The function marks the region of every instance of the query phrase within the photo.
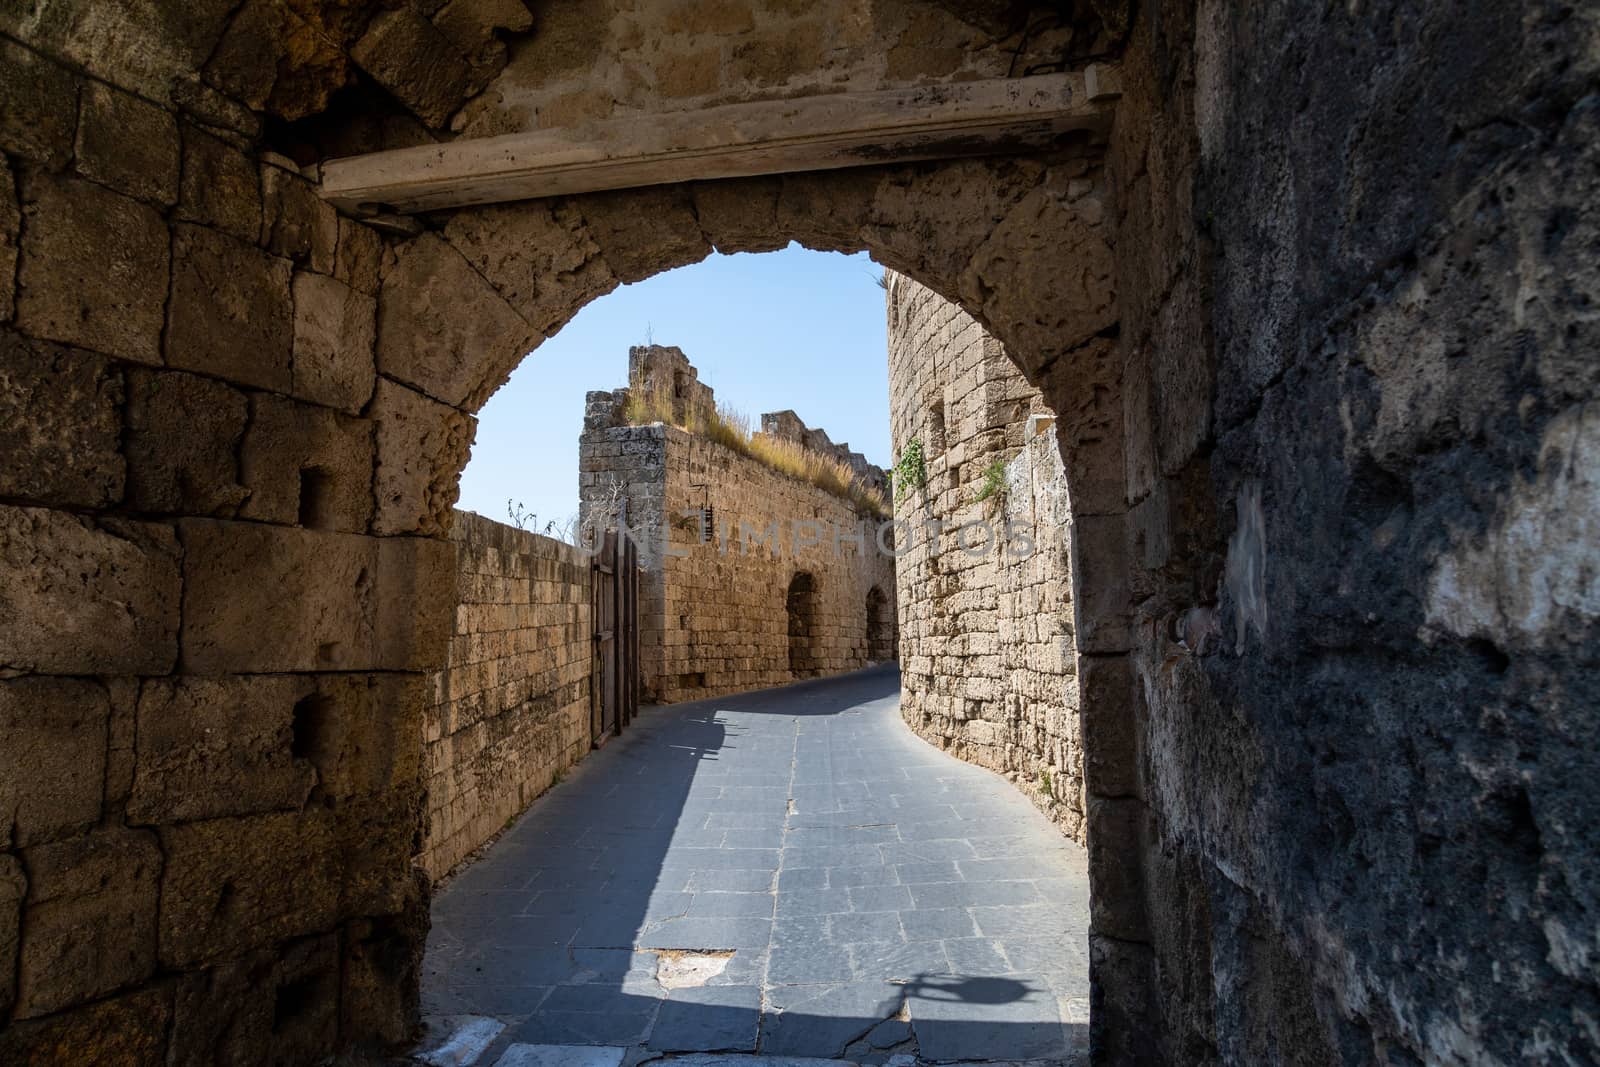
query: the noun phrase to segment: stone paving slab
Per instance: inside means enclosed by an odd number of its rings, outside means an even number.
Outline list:
[[[478,862],[458,874],[436,895],[423,984],[425,1015],[491,1020],[504,1026],[473,1063],[541,1067],[548,1063],[620,1067],[652,1061],[702,1067],[979,1061],[1077,1062],[1086,1045],[1088,884],[1084,856],[1003,779],[945,755],[918,739],[898,718],[898,676],[890,669],[646,711],[630,732],[594,754],[541,800]],[[703,975],[703,984],[682,986],[684,974]]]
[[[494,1067],[620,1067],[627,1050],[620,1047],[513,1044],[495,1062]]]

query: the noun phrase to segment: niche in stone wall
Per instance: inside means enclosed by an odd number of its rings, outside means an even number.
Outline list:
[[[894,629],[894,617],[885,594],[879,587],[875,586],[868,591],[866,599],[866,628],[868,643],[868,659],[877,662],[885,662],[896,658],[896,643]]]
[[[808,677],[817,673],[816,627],[817,593],[815,580],[810,573],[801,571],[795,574],[788,587],[786,600],[787,614],[789,663],[791,672],[798,677]]]
[[[945,405],[942,397],[936,397],[929,404],[927,425],[928,431],[927,454],[929,458],[940,455],[945,451],[946,441]]]

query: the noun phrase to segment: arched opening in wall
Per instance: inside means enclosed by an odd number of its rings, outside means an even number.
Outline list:
[[[868,644],[868,660],[875,662],[885,662],[897,658],[897,645],[894,616],[889,607],[888,598],[880,587],[874,586],[867,594],[866,609]]]
[[[798,572],[791,580],[785,593],[785,603],[787,626],[787,653],[790,672],[797,678],[813,677],[817,670],[819,642],[816,581],[810,573]]]
[[[563,990],[529,1016],[527,1034],[556,1045],[574,1040],[595,989],[576,990],[573,948],[623,955],[650,970],[656,982],[693,984],[706,975],[744,975],[754,994],[747,1006],[717,1013],[736,1022],[739,1035],[718,1034],[716,1046],[774,1051],[786,1048],[776,1035],[780,1015],[793,1034],[808,1034],[789,1049],[804,1047],[810,1054],[847,1053],[852,1037],[831,1049],[805,1044],[847,1027],[854,1036],[909,1011],[912,1021],[924,1010],[921,1050],[943,1059],[993,1054],[983,1043],[1004,1032],[1022,1043],[1023,1058],[1068,1057],[1072,1043],[1084,1041],[1089,987],[1087,933],[1081,921],[1062,918],[1085,893],[1084,864],[1073,859],[1073,846],[1031,810],[1023,792],[996,794],[984,772],[919,745],[900,724],[892,691],[879,682],[888,672],[862,672],[830,695],[810,683],[795,698],[757,692],[686,704],[649,735],[664,746],[650,757],[649,789],[636,796],[601,777],[611,767],[615,747],[593,756],[507,837],[511,844],[466,867],[436,907],[434,943],[445,949],[431,970],[447,985],[457,973],[469,987],[496,980],[497,960],[469,946],[495,918],[466,905],[467,895],[516,876],[530,853],[514,843],[562,839],[575,825],[595,831],[595,861],[575,871],[555,850],[542,853],[536,876],[562,888],[538,900],[518,918],[564,945],[538,965],[550,967],[545,987]],[[530,308],[546,334],[569,320],[622,279],[652,275],[704,256],[712,245],[773,248],[788,235],[825,248],[868,248],[905,274],[886,288],[899,303],[894,318],[909,337],[909,324],[931,313],[965,316],[962,329],[1007,329],[1018,339],[1007,348],[1016,362],[1037,376],[1031,387],[1046,389],[1045,408],[1053,409],[1069,396],[1074,374],[1115,365],[1106,312],[1077,292],[1008,287],[1001,276],[963,296],[959,272],[976,259],[973,249],[949,251],[933,236],[955,231],[926,221],[912,225],[923,199],[914,173],[896,193],[906,222],[877,234],[872,241],[865,223],[835,209],[858,181],[875,187],[877,179],[842,174],[808,187],[809,198],[761,214],[760,203],[772,204],[760,182],[722,183],[714,188],[609,195],[573,201],[573,216],[595,237],[589,254],[603,278],[586,280],[569,268],[549,276],[547,290],[504,273],[499,249],[530,246],[528,219],[539,220],[536,230],[549,225],[550,206],[512,205],[466,213],[445,232],[468,263],[483,264],[486,302],[493,297],[531,323]],[[902,1002],[887,1005],[880,1019],[845,1010],[780,1009],[798,984],[797,975],[810,963],[792,954],[798,950],[775,935],[784,917],[781,885],[776,898],[770,896],[780,857],[793,841],[792,827],[814,828],[820,837],[840,819],[850,840],[826,847],[842,852],[793,857],[821,864],[816,869],[869,867],[896,891],[867,893],[865,884],[828,889],[832,874],[823,873],[821,886],[832,903],[856,913],[855,899],[883,896],[884,935],[914,955],[928,940],[945,941],[933,925],[968,906],[950,902],[955,889],[926,890],[900,880],[901,865],[932,864],[959,875],[950,851],[1003,881],[1009,864],[1060,864],[1054,874],[1040,875],[1052,884],[1034,900],[994,906],[1033,909],[1011,918],[1042,923],[1018,934],[1043,961],[1060,952],[1061,943],[1082,943],[1065,966],[1043,965],[985,984],[982,961],[929,958]],[[661,519],[663,557],[695,559],[695,553],[735,552],[774,561],[782,582],[758,596],[716,572],[695,592],[670,604],[663,598],[661,654],[689,654],[700,646],[692,621],[701,614],[744,636],[747,651],[773,647],[767,638],[778,637],[786,681],[815,674],[820,658],[837,651],[863,666],[876,643],[869,638],[868,588],[889,589],[896,580],[838,587],[796,552],[858,552],[874,543],[872,533],[819,525],[805,513],[753,509],[710,467],[696,467],[693,477],[667,478],[659,493],[627,500],[629,521],[636,521],[649,503]],[[667,384],[670,414],[652,405],[652,398],[630,388],[587,397],[583,435],[604,446],[609,458],[656,454],[657,442],[715,436],[717,423],[696,403],[697,387],[706,383],[685,373],[682,383],[670,374],[655,379]],[[944,506],[972,508],[992,517],[996,503],[975,498],[967,485],[944,487],[930,461],[927,471],[906,459],[928,411],[919,404],[893,432],[896,481],[891,507],[918,530]],[[923,693],[940,703],[925,721],[962,726],[947,739],[923,733],[950,752],[974,760],[974,741],[1007,728],[976,707],[998,674],[922,677]],[[907,846],[871,839],[880,827],[908,820],[907,811],[956,807],[959,821],[1005,823],[1013,832],[1003,846],[951,844],[936,832]],[[1074,603],[1087,607],[1098,670],[1117,653],[1116,638],[1100,626],[1123,613],[1116,560],[1107,560],[1099,584],[1076,575]],[[1096,527],[1085,558],[1096,560],[1111,540],[1111,516],[1098,523],[1108,497],[1120,502],[1120,490],[1105,489],[1121,462],[1110,463],[1104,454],[1067,454],[1097,472],[1073,504]],[[918,611],[936,593],[949,621],[983,598],[965,595],[949,571],[931,565],[914,581],[910,601]],[[605,1024],[620,1037],[625,1028],[611,1023],[635,1011],[659,1028],[671,1015],[659,998],[633,991],[627,974],[603,975],[624,1010]],[[502,353],[502,358],[465,357],[469,410],[503,381],[521,357]],[[1087,420],[1102,440],[1112,413],[1122,411],[1115,385],[1104,381],[1074,413],[1074,426]],[[989,196],[1026,198],[1031,182],[993,184],[989,164],[978,164],[957,172]],[[1040,692],[1057,719],[1071,722],[1077,682],[1064,676]],[[812,442],[814,431],[781,409],[762,419],[761,433]],[[967,401],[945,413],[945,434],[993,432]],[[920,377],[938,362],[933,352],[911,345],[889,355],[908,377]],[[883,769],[899,784],[874,785],[838,777],[846,765]],[[459,1015],[473,1006],[424,991],[424,1010]],[[933,538],[923,546],[924,560],[955,559],[953,539]],[[677,358],[655,343],[632,346],[646,365]],[[933,1001],[961,1004],[949,1029],[934,1025]],[[1087,224],[1070,214],[1055,222],[1030,215],[1030,231]],[[681,1010],[689,1029],[710,1024],[711,1014],[698,1011],[691,997]],[[1094,321],[1065,325],[1051,315],[1066,307]],[[836,763],[820,757],[824,752],[861,752],[867,758]],[[664,671],[660,677],[699,684],[698,672]],[[405,256],[420,254],[418,248],[402,249],[391,277],[405,276]],[[545,342],[527,363],[549,357],[561,336]],[[734,592],[733,603],[714,612],[706,610],[724,591]],[[987,1017],[983,1005],[1005,1005],[1005,1019]],[[780,612],[776,627],[757,624],[762,612]],[[915,834],[941,825],[941,816],[919,821]],[[682,863],[705,858],[704,868],[680,875]],[[969,782],[972,792],[953,797],[950,782]],[[927,797],[922,786],[939,782],[944,799]],[[588,911],[587,900],[606,900],[605,915]],[[716,529],[708,540],[704,513],[716,513]],[[823,947],[848,960],[845,941]],[[896,554],[905,548],[896,530],[887,541]],[[993,637],[960,638],[975,650]],[[861,919],[862,936],[872,936],[875,919]],[[1000,666],[975,651],[984,672]],[[1077,283],[1094,272],[1059,272]],[[766,979],[745,970],[761,959]],[[704,420],[697,428],[681,426],[698,412]],[[701,803],[704,790],[717,795],[709,808]],[[746,674],[747,687],[771,683]],[[983,937],[976,926],[955,938]],[[1019,496],[1005,501],[1003,508],[1023,507]],[[646,1040],[683,1040],[666,1032]],[[1073,792],[1065,782],[1053,791],[1064,796]],[[1062,342],[1063,331],[1075,331],[1076,341]],[[602,474],[600,466],[586,466],[582,474]],[[897,234],[917,234],[896,247]],[[588,479],[585,486],[604,486],[602,478]],[[896,601],[883,594],[885,612]]]
[[[362,207],[340,218],[316,199],[315,183],[303,179],[325,151],[255,159],[250,106],[315,110],[348,69],[337,40],[361,38],[356,61],[387,87],[372,92],[381,105],[328,116],[346,152],[439,140],[463,140],[536,114],[549,123],[594,105],[645,116],[664,104],[666,111],[698,102],[660,99],[655,78],[634,79],[604,40],[620,23],[636,34],[641,23],[621,18],[602,31],[601,20],[555,12],[543,37],[507,48],[538,70],[549,42],[563,62],[575,58],[573,83],[583,82],[590,48],[637,85],[621,100],[605,92],[570,94],[558,102],[494,91],[456,112],[461,85],[484,87],[477,57],[470,72],[449,52],[483,57],[492,77],[501,32],[471,4],[387,5],[367,33],[362,28],[368,5],[321,39],[318,5],[297,5],[292,25],[264,28],[252,4],[226,27],[206,92],[248,93],[245,110],[224,99],[203,102],[208,128],[214,118],[233,131],[211,136],[192,125],[193,108],[175,122],[161,117],[161,157],[182,155],[182,191],[107,170],[101,161],[79,160],[85,182],[30,165],[13,329],[46,324],[40,339],[112,350],[102,354],[138,366],[107,371],[112,383],[126,379],[128,430],[148,411],[155,388],[184,388],[171,411],[207,411],[214,396],[217,427],[165,441],[135,458],[132,434],[101,433],[115,459],[129,452],[126,505],[151,538],[136,538],[119,523],[100,542],[116,540],[118,553],[141,552],[140,569],[104,568],[129,584],[155,616],[153,653],[85,665],[79,651],[43,648],[43,671],[76,677],[97,670],[121,677],[155,675],[141,686],[139,715],[164,674],[218,677],[214,694],[188,693],[201,726],[218,712],[265,693],[281,711],[312,689],[328,697],[326,731],[306,716],[298,732],[284,729],[284,712],[248,734],[244,757],[267,781],[249,783],[252,822],[202,825],[192,808],[162,829],[157,875],[163,881],[159,954],[148,936],[135,970],[74,982],[73,1002],[128,1015],[174,1006],[172,988],[188,989],[195,978],[225,976],[260,949],[270,963],[277,985],[293,990],[295,960],[301,949],[327,958],[347,978],[337,1020],[322,1012],[316,1022],[327,1032],[404,1032],[407,976],[421,926],[407,855],[419,796],[436,793],[420,769],[438,765],[421,756],[424,740],[463,725],[457,748],[465,760],[513,747],[487,718],[525,702],[565,711],[597,635],[581,600],[567,595],[592,563],[563,549],[524,550],[517,539],[480,529],[499,544],[472,545],[474,520],[450,513],[477,414],[508,373],[535,346],[550,352],[587,303],[619,287],[720,252],[766,251],[794,238],[817,250],[870,252],[1002,337],[1033,384],[1046,389],[1053,407],[1075,423],[1065,431],[1087,576],[1074,602],[1081,606],[1077,637],[1090,655],[1101,693],[1134,689],[1118,659],[1135,632],[1120,588],[1127,567],[1118,525],[1123,504],[1151,492],[1147,484],[1131,495],[1122,472],[1138,471],[1147,483],[1171,472],[1120,432],[1121,413],[1151,407],[1148,394],[1122,398],[1109,270],[1111,203],[1099,174],[1102,124],[1076,135],[1004,144],[1018,156],[889,165],[881,153],[856,157],[881,163],[828,173],[720,181],[428,212],[406,220],[386,212],[366,226]],[[966,909],[954,890],[916,891],[900,868],[926,862],[950,875],[951,858],[916,856],[907,826],[940,824],[954,803],[954,788],[918,821],[915,800],[898,787],[959,778],[916,748],[896,747],[898,735],[878,726],[887,698],[881,693],[854,691],[855,701],[823,711],[814,704],[783,708],[721,700],[686,712],[658,735],[667,741],[667,759],[630,768],[641,772],[614,788],[552,798],[551,812],[601,817],[579,836],[559,817],[519,839],[527,878],[498,879],[494,867],[472,868],[455,885],[468,898],[508,892],[519,900],[524,943],[504,929],[484,936],[481,918],[444,905],[436,912],[438,945],[503,987],[539,990],[540,1027],[517,1035],[531,1043],[571,1043],[593,1037],[572,1016],[593,1015],[594,990],[570,989],[600,977],[615,991],[605,1013],[663,1021],[661,997],[635,1010],[636,965],[647,959],[662,985],[705,974],[720,960],[727,983],[746,992],[761,980],[804,969],[781,957],[793,940],[768,936],[750,924],[704,922],[707,918],[760,918],[762,901],[688,900],[717,894],[760,896],[786,889],[773,871],[823,869],[821,905],[843,914],[906,913],[880,925],[861,919],[866,944],[923,945],[939,939],[939,917],[915,913]],[[878,84],[887,68],[890,79],[923,86],[1063,67],[1115,44],[1061,20],[1023,28],[1016,48],[1001,46],[999,32],[952,24],[957,3],[866,5],[903,39],[885,68],[874,25],[816,10],[800,29],[859,37],[847,49],[867,52],[862,69],[807,70],[810,47],[770,47],[758,37],[708,63],[682,64],[680,54],[651,48],[664,64],[726,67],[732,99]],[[907,998],[945,1003],[936,1022],[982,1022],[952,1017],[948,1005],[1059,1004],[1077,994],[1028,975],[1002,982],[966,982],[992,976],[993,958],[896,952],[895,968],[915,967],[916,982],[880,1017],[848,1030],[840,1055],[855,1035],[895,1032],[921,1020]],[[108,221],[137,220],[141,238],[132,270],[118,266],[118,279],[140,273],[136,322],[61,292],[82,270]],[[1130,756],[1139,747],[1119,732],[1100,735],[1101,811],[1114,816],[1101,841],[1135,839],[1141,794]],[[782,1030],[829,1034],[842,1028],[794,996],[787,1004],[758,988],[753,1013],[745,1001],[730,1013],[774,1039]],[[91,503],[42,501],[60,509],[61,543],[70,546],[101,534],[82,513],[123,509],[122,487],[83,488]],[[87,121],[143,112],[169,97],[138,73],[137,97],[102,111],[107,81],[82,94]],[[897,447],[893,458],[906,460],[894,504],[912,516],[943,505],[930,498],[937,483]],[[714,477],[673,485],[673,502],[698,495],[732,520],[733,537],[745,542],[739,504]],[[464,805],[427,812],[430,834],[469,827],[486,837],[506,824]],[[452,707],[454,689],[426,672],[453,668],[450,655],[484,657],[471,665],[481,683],[470,706]],[[309,18],[319,39],[311,54],[284,58],[264,85],[256,30],[293,51]],[[1108,941],[1137,946],[1146,936],[1132,913],[1095,902]],[[837,866],[773,863],[805,837],[847,839],[827,856]],[[584,751],[587,738],[579,723],[560,714],[540,723],[540,735],[563,751]],[[978,699],[995,676],[941,678],[925,691],[953,700]],[[54,68],[47,101],[76,99],[74,87],[86,75],[81,54]],[[308,767],[317,758],[329,803],[314,813],[294,811]],[[513,781],[519,798],[549,788],[564,772],[535,760]],[[173,973],[169,925],[197,927],[195,954]],[[84,696],[125,736],[129,725],[125,686],[112,687],[110,711],[92,693]],[[817,530],[792,531],[785,542],[753,523],[752,554],[819,537]],[[684,863],[664,863],[666,849],[709,849],[719,854],[674,882]],[[83,826],[115,821],[111,791],[91,790]],[[754,633],[753,599],[719,613],[730,632]],[[676,422],[688,421],[675,403],[671,418],[609,428],[672,437]],[[244,906],[188,917],[167,905],[221,898]],[[328,481],[363,487],[365,499],[345,512],[328,492]],[[233,779],[231,753],[195,775],[207,785]],[[59,165],[58,137],[20,139],[28,159],[41,150]],[[835,978],[856,962],[848,946],[816,962]],[[464,635],[451,631],[461,618],[510,620],[513,624]],[[840,594],[840,619],[859,626],[861,600],[853,589]],[[834,632],[825,618],[816,630],[840,649],[861,649],[855,634]],[[530,664],[543,691],[530,701],[529,678],[504,677],[508,663]],[[253,905],[293,894],[271,921],[253,922]],[[261,415],[276,398],[294,420],[278,431]],[[831,871],[871,866],[880,884],[847,881]],[[97,409],[116,422],[118,405],[112,393],[95,389]],[[973,414],[952,394],[948,427],[964,426]],[[164,482],[145,503],[137,475],[156,471]],[[1128,886],[1140,882],[1130,864],[1099,863]],[[246,612],[235,594],[247,584],[268,591]],[[573,899],[604,901],[604,912],[574,918]],[[85,611],[81,617],[123,624],[128,611]],[[929,1048],[939,1027],[918,1034],[924,1058],[947,1059]],[[271,867],[303,868],[307,877],[275,882]],[[1138,721],[1130,707],[1111,707],[1108,724]],[[283,1021],[299,1014],[300,994],[286,995]],[[717,947],[680,969],[684,949]],[[187,178],[212,172],[228,180],[198,183],[198,198]],[[729,770],[736,746],[756,769]],[[118,74],[116,62],[94,64],[94,79]],[[781,644],[775,627],[747,645]],[[719,544],[690,518],[698,545]],[[761,589],[760,611],[786,603]],[[551,456],[520,456],[529,465],[556,466]],[[961,609],[959,596],[944,596],[945,617]],[[632,340],[654,348],[647,322]],[[911,307],[891,307],[891,321],[909,320]],[[643,1033],[659,1047],[686,1039]],[[676,635],[684,634],[691,611],[676,615]],[[479,604],[458,604],[456,590],[469,590]],[[239,340],[271,340],[271,354]],[[967,55],[976,36],[990,55]],[[1115,98],[1115,69],[1100,85]],[[934,150],[972,151],[970,140]],[[244,337],[238,307],[252,309]],[[1038,928],[1014,915],[1012,930]],[[1025,1020],[1032,1033],[1056,1023]],[[662,524],[674,548],[679,527]],[[244,837],[250,853],[228,850]],[[638,508],[614,517],[637,522]],[[937,99],[943,88],[915,90]]]
[[[583,721],[597,742],[626,729],[628,696],[646,709],[847,673],[863,667],[869,640],[860,605],[869,587],[893,588],[894,556],[879,549],[873,529],[893,513],[886,471],[891,441],[881,272],[866,258],[790,247],[754,254],[717,255],[647,276],[580,305],[565,326],[512,371],[481,409],[452,524],[462,566],[447,689],[452,712],[430,746],[429,824],[423,847],[427,870],[442,875],[481,844],[488,831],[526,808],[585,752]],[[798,676],[791,655],[788,584],[798,565],[817,582],[807,615],[817,638],[796,653],[805,661]],[[584,558],[609,532],[635,549],[638,566],[615,574],[610,560]],[[627,612],[612,589],[631,574],[637,591]],[[499,739],[487,753],[472,739],[486,729]],[[593,679],[574,672],[589,661]]]

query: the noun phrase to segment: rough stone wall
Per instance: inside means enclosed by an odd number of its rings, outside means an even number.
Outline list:
[[[876,546],[877,521],[835,495],[695,434],[668,425],[617,426],[629,389],[589,394],[580,451],[580,521],[587,529],[603,529],[626,500],[626,524],[641,535],[640,654],[644,698],[656,702],[672,702],[777,685],[863,667],[871,663],[868,600],[872,589],[893,597],[894,557]],[[810,574],[814,585],[801,666],[792,663],[788,587],[798,573]],[[631,350],[631,389],[647,387],[650,371],[689,365],[679,349],[656,346]],[[813,433],[790,412],[762,419],[789,424],[794,441]],[[713,393],[690,376],[698,403],[714,404]]]
[[[509,65],[457,120],[468,135],[483,136],[511,130],[563,126],[624,115],[689,110],[744,101],[1013,76],[1035,65],[1058,62],[1063,49],[1089,55],[1105,48],[1093,10],[1038,10],[1036,5],[951,3],[948,9],[912,0],[846,0],[830,3],[798,3],[791,0],[679,0],[649,4],[624,0],[553,0],[539,5],[541,47],[512,53]]]
[[[896,521],[913,524],[897,569],[902,649],[902,714],[919,734],[959,756],[1007,775],[1080,844],[1084,838],[1084,802],[1070,567],[1070,512],[1065,475],[1045,401],[988,333],[962,309],[906,276],[891,273],[887,299],[892,437],[897,456],[914,440],[923,450],[927,481],[919,490],[908,486],[896,502]],[[947,532],[934,536],[932,522],[943,522]],[[989,473],[997,464],[1003,476],[997,483]],[[968,535],[958,533],[962,524],[976,524]],[[963,552],[963,546],[986,546],[982,552]]]
[[[423,717],[427,822],[418,862],[435,881],[500,830],[590,749],[593,663],[590,559],[572,545],[500,524],[472,513],[456,512],[451,532],[456,554],[457,600],[447,666],[431,676],[433,698]]]
[[[287,159],[262,151],[254,96],[231,96],[230,61],[203,73],[205,58],[243,31],[220,7],[8,4],[0,21],[0,361],[0,861],[0,1062],[235,1063],[312,1061],[343,1042],[405,1036],[426,893],[409,871],[420,811],[419,744],[429,671],[443,664],[454,577],[448,544],[406,535],[389,492],[398,455],[416,444],[397,412],[422,412],[433,402],[375,374],[374,341],[382,241],[372,229],[335,215]],[[464,438],[465,419],[429,425],[426,434]]]
[[[1147,968],[1155,1043],[1137,1054],[1172,1062],[1402,1064],[1578,1063],[1599,1059],[1596,918],[1596,648],[1595,546],[1592,462],[1597,136],[1595,11],[1569,5],[1367,4],[1305,9],[1211,3],[1166,6],[1140,23],[1124,66],[1124,96],[1110,163],[1118,181],[1130,580],[1140,607],[1134,623],[1141,779],[1101,785],[1143,853],[1142,868],[1115,874],[1147,907],[1107,919],[1097,957],[1101,975]],[[1213,630],[1209,656],[1180,654],[1167,638],[1174,626]],[[1141,1026],[1102,1001],[1103,1041]]]
[[[697,485],[710,484],[718,531],[710,542],[699,542],[699,529],[668,522],[672,555],[665,558],[660,696],[667,702],[790,683],[799,678],[824,676],[869,666],[868,595],[874,587],[886,593],[894,589],[894,557],[878,551],[873,536],[877,524],[835,496],[694,435],[666,429],[666,491],[668,500],[694,500]],[[800,665],[792,665],[787,593],[795,574],[810,574],[814,591]],[[775,523],[783,543],[776,552],[752,544]],[[865,549],[849,539],[865,531]]]

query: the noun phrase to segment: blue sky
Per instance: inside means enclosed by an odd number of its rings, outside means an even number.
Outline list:
[[[462,476],[459,506],[505,523],[509,497],[536,514],[539,528],[551,519],[562,521],[577,511],[578,443],[586,391],[626,385],[628,347],[647,342],[680,346],[718,396],[752,417],[786,407],[884,467],[890,459],[884,291],[874,281],[883,271],[864,254],[817,253],[792,245],[776,253],[721,255],[620,288],[586,306],[559,333],[530,354],[481,411],[471,459]]]

